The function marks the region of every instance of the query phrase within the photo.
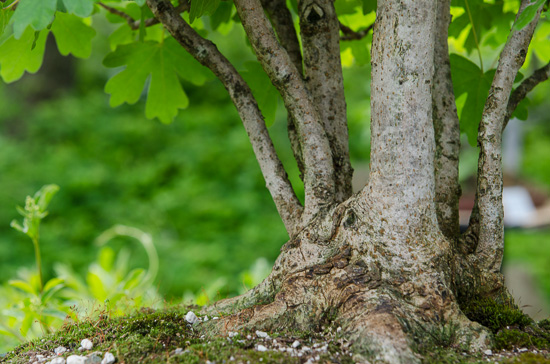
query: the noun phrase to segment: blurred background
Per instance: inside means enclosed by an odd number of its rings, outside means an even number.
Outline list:
[[[31,298],[18,316],[13,309],[27,297],[14,292],[8,282],[15,278],[31,280],[29,271],[35,267],[33,245],[27,237],[10,228],[10,221],[21,218],[14,207],[24,205],[25,197],[34,194],[41,186],[52,183],[61,187],[48,208],[49,214],[42,223],[40,244],[45,278],[61,277],[78,292],[103,301],[114,300],[108,284],[125,283],[116,293],[124,296],[130,287],[127,274],[137,268],[150,269],[151,257],[137,239],[120,236],[101,246],[95,241],[103,232],[118,224],[136,228],[150,235],[160,262],[157,277],[146,290],[149,300],[138,297],[140,305],[186,300],[200,304],[246,291],[266,276],[287,236],[264,182],[247,137],[236,111],[220,83],[212,80],[202,87],[183,84],[191,103],[169,126],[144,117],[145,101],[112,109],[103,88],[108,78],[116,71],[102,67],[102,57],[94,54],[107,54],[109,47],[106,33],[95,36],[92,58],[84,61],[59,55],[51,38],[48,43],[44,64],[39,72],[10,85],[0,84],[0,281],[0,310],[3,317],[0,321],[0,353],[18,342],[18,319],[26,318],[24,308],[33,306]],[[508,221],[504,271],[520,305],[536,319],[547,317],[550,298],[550,236],[548,204],[550,192],[550,89],[548,82],[538,86],[531,95],[529,120],[511,123],[507,130],[505,159],[507,187],[520,187],[510,197],[514,204],[507,216],[520,209],[525,212],[516,220]],[[356,170],[355,187],[362,188],[368,176],[370,134],[369,65],[350,58],[343,44],[352,164]],[[286,113],[279,102],[274,123],[269,128],[279,154],[300,197],[303,193],[286,136]],[[477,151],[464,139],[460,170],[463,187],[462,210],[465,223],[473,201]],[[239,68],[253,57],[239,29],[235,27],[222,34],[212,34],[212,38]],[[526,72],[536,68],[535,61]]]

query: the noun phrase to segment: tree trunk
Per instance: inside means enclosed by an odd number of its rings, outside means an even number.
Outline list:
[[[220,301],[204,309],[211,314],[225,313],[222,319],[206,323],[218,334],[245,328],[271,330],[281,329],[318,330],[321,323],[329,322],[342,327],[342,334],[352,342],[357,362],[414,363],[421,360],[412,348],[428,334],[452,328],[457,334],[457,344],[477,351],[487,347],[492,339],[488,330],[467,318],[460,309],[458,300],[469,300],[476,295],[506,294],[498,268],[501,262],[501,240],[491,246],[487,231],[499,231],[498,216],[487,213],[487,200],[480,202],[481,217],[493,225],[482,227],[480,250],[465,247],[464,236],[459,244],[457,225],[459,130],[449,69],[446,29],[449,23],[449,1],[415,0],[378,0],[377,17],[373,33],[371,99],[371,166],[369,183],[358,193],[350,197],[351,168],[348,155],[347,134],[337,30],[338,22],[331,1],[302,1],[299,5],[304,64],[302,68],[297,37],[289,12],[263,2],[271,21],[265,15],[260,0],[234,0],[240,19],[258,59],[283,98],[289,114],[291,142],[302,171],[306,194],[304,208],[298,202],[274,152],[254,99],[240,77],[211,43],[203,39],[186,24],[167,0],[146,0],[153,13],[191,54],[219,77],[232,96],[246,128],[272,195],[290,236],[268,277],[259,285],[241,296]],[[503,107],[488,107],[481,128],[496,134],[503,126],[492,120],[504,120],[507,100],[516,73],[524,59],[515,56],[514,68],[496,77],[495,96],[502,97]],[[498,200],[499,135],[481,140],[482,151],[493,150],[495,171],[488,171],[495,185],[491,198]],[[505,50],[530,38],[538,18],[524,30],[512,34]],[[479,235],[479,225],[473,224],[474,231]],[[522,9],[529,3],[523,0]]]

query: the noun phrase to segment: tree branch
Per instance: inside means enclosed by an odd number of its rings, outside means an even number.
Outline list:
[[[502,133],[513,83],[519,69],[523,65],[533,33],[539,18],[541,9],[540,8],[535,18],[529,25],[519,31],[512,29],[511,34],[501,53],[498,66],[487,99],[480,124],[478,136],[478,144],[480,148],[475,206],[476,216],[472,215],[469,228],[465,235],[473,234],[477,241],[475,253],[481,268],[489,274],[499,272],[501,266],[504,247],[503,237],[504,233],[502,195],[503,182],[502,163]],[[516,20],[526,7],[530,5],[530,0],[522,0]]]
[[[341,202],[351,196],[352,190],[351,184],[353,171],[351,167],[349,156],[349,144],[346,109],[339,41],[339,23],[332,0],[303,0],[299,2],[300,27],[304,56],[304,70],[308,89],[312,96],[323,127],[329,141],[334,168],[336,188],[335,197],[335,202]]]
[[[362,30],[358,31],[355,31],[340,22],[339,24],[339,28],[340,30],[344,35],[340,37],[340,41],[344,41],[359,40],[363,38],[373,29],[374,25],[375,24],[372,24],[366,28]]]
[[[301,50],[291,13],[287,7],[285,0],[261,0],[263,6],[266,11],[277,34],[280,43],[286,50],[299,73],[303,75],[302,58]],[[300,177],[303,182],[304,174],[304,165],[302,151],[298,134],[296,124],[291,115],[289,113],[287,130],[292,150],[300,172]]]
[[[519,104],[527,95],[531,91],[540,83],[546,81],[550,76],[550,62],[547,65],[535,71],[531,76],[524,80],[522,82],[512,93],[509,100],[503,127],[504,128],[506,127],[513,113]]]
[[[334,201],[334,170],[332,162],[330,146],[325,133],[320,122],[320,117],[306,88],[301,75],[296,68],[286,50],[280,45],[270,24],[264,13],[259,0],[234,0],[235,4],[245,30],[258,59],[269,77],[281,95],[287,109],[296,123],[298,134],[300,138],[305,166],[305,206],[304,219],[306,223],[319,211]]]
[[[270,192],[289,235],[293,236],[299,223],[303,208],[293,190],[283,166],[277,155],[260,111],[249,87],[233,66],[218,50],[212,42],[203,38],[188,24],[183,20],[178,10],[173,7],[169,0],[147,0],[148,5],[156,17],[168,30],[177,41],[199,62],[210,69],[220,80],[229,93],[231,98],[237,109],[244,125],[266,182],[266,186]]]
[[[136,20],[125,12],[102,3],[103,2],[98,2],[98,4],[109,12],[113,14],[121,17],[125,19],[132,30],[136,30],[140,28],[141,24],[141,20]],[[189,11],[190,7],[190,3],[186,0],[181,3],[175,8],[178,13],[183,13],[181,12]],[[150,18],[145,20],[145,27],[153,26],[161,22],[156,18]]]
[[[454,241],[459,235],[459,212],[458,205],[460,194],[460,188],[458,174],[460,143],[460,128],[451,76],[448,46],[448,28],[451,21],[450,8],[451,0],[439,0],[437,4],[436,31],[435,29],[434,80],[432,95],[433,119],[436,145],[434,165],[435,169],[435,187],[436,209],[439,226],[444,235]]]

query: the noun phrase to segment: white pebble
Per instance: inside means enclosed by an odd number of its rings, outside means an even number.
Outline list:
[[[203,322],[204,320],[205,322],[209,320],[208,316],[206,316],[203,318]]]
[[[239,332],[230,332],[232,331],[228,332],[229,339],[230,338],[234,337],[239,334],[237,333]]]
[[[293,348],[298,348],[296,347],[300,346],[300,342],[297,340],[295,340],[292,345]]]
[[[113,354],[109,352],[107,352],[104,357],[102,361],[101,360],[101,364],[110,364],[114,363],[116,359],[115,358]]]
[[[216,317],[211,318],[214,320],[218,320],[220,318]]]
[[[88,339],[83,339],[81,342],[81,347],[86,350],[91,350],[93,347],[93,342]]]
[[[525,352],[529,350],[526,348],[520,348],[519,347],[518,352]]]
[[[341,327],[340,327],[338,327],[336,331],[337,331],[338,334],[342,329]]]
[[[54,364],[65,364],[66,362],[65,358],[61,357],[56,357],[58,358],[55,358],[49,363]]]
[[[72,355],[67,358],[66,364],[87,364],[89,363],[89,359],[86,356]]]
[[[187,322],[193,325],[194,324],[198,322],[199,322],[199,320],[197,316],[191,311],[190,311],[186,314],[185,318]]]
[[[489,350],[486,350],[485,349],[484,354],[488,356],[492,356],[492,350],[488,349]]]
[[[263,338],[267,338],[270,336],[267,333],[262,331],[256,330],[256,332],[255,332],[258,337]]]
[[[258,345],[257,348],[257,350],[263,352],[268,350],[265,346],[261,345]]]
[[[88,355],[87,358],[88,360],[84,363],[89,364],[101,364],[102,362],[102,361],[101,357],[95,354],[90,354],[92,355]]]
[[[60,355],[66,352],[67,350],[68,349],[62,346],[60,346],[54,349],[54,353],[57,355]]]

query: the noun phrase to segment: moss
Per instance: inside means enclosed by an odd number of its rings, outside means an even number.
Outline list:
[[[523,313],[514,303],[507,300],[498,301],[490,298],[477,298],[469,301],[460,305],[463,312],[470,320],[475,321],[488,328],[495,334],[500,330],[509,327],[513,327],[524,328],[532,324],[533,320]]]
[[[547,358],[540,354],[529,353],[525,353],[517,357],[507,359],[502,362],[504,364],[550,364],[550,359]]]
[[[294,357],[290,353],[273,348],[274,340],[259,340],[254,332],[242,332],[231,338],[221,336],[207,335],[207,325],[190,326],[185,319],[186,308],[178,307],[157,312],[145,311],[121,318],[109,318],[107,314],[97,318],[67,324],[58,331],[43,338],[19,346],[0,361],[14,364],[34,362],[36,354],[51,355],[57,346],[64,346],[71,351],[63,355],[81,354],[76,349],[82,339],[89,338],[94,344],[93,351],[110,352],[122,363],[157,363],[161,362],[180,363],[204,363],[208,361],[219,363],[228,362],[232,356],[236,362],[265,363],[282,363],[297,364],[305,360],[307,353],[302,357]],[[311,355],[322,355],[324,362],[332,362],[351,363],[348,356],[337,343],[314,333],[295,333],[287,332],[284,336],[275,331],[269,335],[287,348],[298,338],[302,344],[311,347],[329,342],[328,350],[314,354],[310,351]],[[272,349],[262,352],[257,350],[258,343]],[[177,355],[174,352],[181,347]]]

